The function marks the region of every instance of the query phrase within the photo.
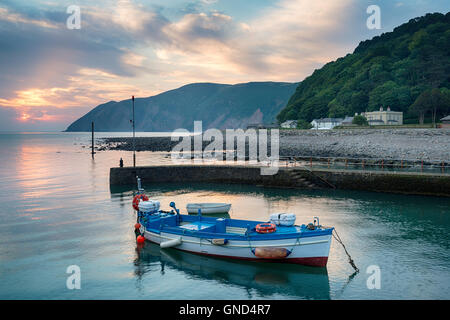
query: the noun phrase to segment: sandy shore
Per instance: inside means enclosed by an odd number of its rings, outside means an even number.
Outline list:
[[[352,130],[280,130],[280,156],[313,157],[328,157],[337,158],[341,157],[395,160],[423,161],[450,161],[450,129],[354,129]],[[171,151],[178,141],[171,141],[171,137],[138,137],[136,141],[136,151]],[[132,138],[104,138],[97,150],[133,150]],[[204,142],[203,147],[207,146],[210,142]]]

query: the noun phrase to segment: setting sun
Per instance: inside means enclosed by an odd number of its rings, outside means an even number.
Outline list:
[[[18,120],[25,122],[29,120],[30,119],[30,115],[26,113],[22,113],[20,117],[19,116]]]

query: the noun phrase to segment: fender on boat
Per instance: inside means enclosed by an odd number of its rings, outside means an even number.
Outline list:
[[[282,248],[260,247],[258,248],[252,249],[253,254],[257,257],[265,259],[284,259],[291,253],[288,249]]]
[[[212,239],[211,242],[213,245],[226,245],[228,242],[228,240],[226,239]]]
[[[170,240],[163,242],[160,243],[160,248],[168,248],[180,245],[182,242],[182,241],[181,237],[178,237],[178,238]]]

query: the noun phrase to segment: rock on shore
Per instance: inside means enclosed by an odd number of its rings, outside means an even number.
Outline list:
[[[446,129],[355,129],[351,130],[290,130],[282,131],[281,136],[281,142],[283,153],[330,157],[369,158],[373,159],[410,160],[417,161],[421,160],[428,161],[444,161],[448,162],[450,159],[450,130]]]
[[[393,160],[423,161],[450,161],[450,129],[353,129],[351,130],[280,130],[280,156],[311,157],[328,157],[337,158],[341,157],[354,158],[363,158]],[[171,141],[171,137],[137,137],[136,142],[136,151],[171,151],[178,141]],[[132,138],[104,138],[100,150],[133,150]],[[207,146],[210,142],[204,142],[203,147]]]

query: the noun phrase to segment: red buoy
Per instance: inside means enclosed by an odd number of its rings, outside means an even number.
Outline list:
[[[141,226],[140,223],[136,223],[135,225],[135,229],[137,230],[140,229]]]
[[[141,244],[145,242],[145,237],[141,235],[139,235],[136,240],[137,240],[137,243]]]
[[[276,231],[276,227],[275,224],[271,223],[262,223],[257,225],[256,226],[256,232],[259,233],[272,233]]]
[[[133,199],[133,203],[132,201],[133,208],[137,211],[139,211],[139,207],[138,206],[140,201],[147,201],[150,199],[144,194],[137,194]]]

